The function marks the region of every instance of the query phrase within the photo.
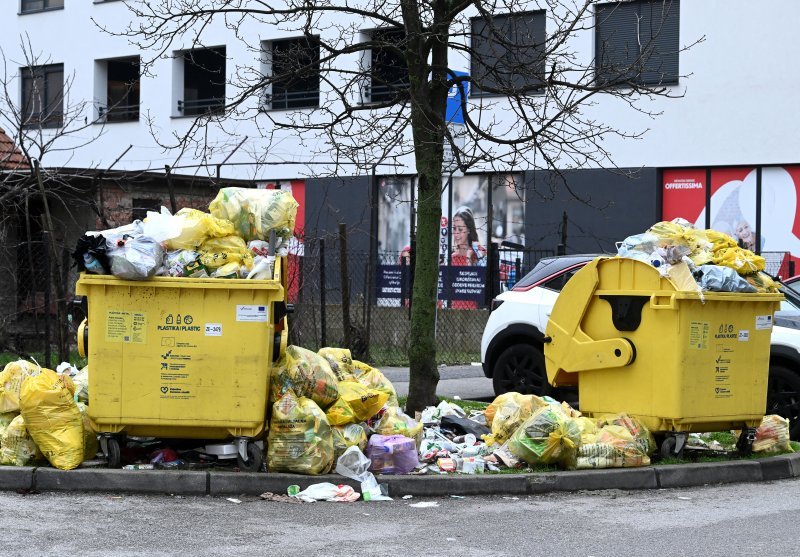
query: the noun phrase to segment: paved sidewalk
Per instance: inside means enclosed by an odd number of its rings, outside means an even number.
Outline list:
[[[491,379],[486,378],[480,365],[461,365],[457,366],[443,366],[439,368],[440,380],[437,389],[437,396],[451,398],[456,396],[466,400],[473,400],[490,401],[494,399],[494,393]],[[409,367],[386,367],[380,369],[393,384],[399,396],[406,396],[408,392],[409,372]]]

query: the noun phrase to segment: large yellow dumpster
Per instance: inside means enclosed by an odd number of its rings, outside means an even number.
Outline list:
[[[650,265],[633,259],[600,257],[586,265],[565,285],[552,311],[546,332],[545,354],[548,378],[553,386],[578,385],[580,410],[590,416],[625,412],[638,418],[653,432],[667,434],[661,453],[679,452],[687,432],[756,428],[765,414],[771,330],[774,312],[783,298],[781,294],[755,294],[682,291]]]
[[[76,286],[77,294],[88,297],[88,312],[89,418],[108,443],[109,466],[119,465],[117,437],[124,435],[187,439],[238,439],[245,465],[254,459],[261,463],[260,449],[245,442],[259,437],[264,432],[271,367],[281,347],[282,326],[285,310],[282,258],[275,261],[274,280],[201,279],[158,277],[145,281],[125,281],[109,275],[82,274]]]

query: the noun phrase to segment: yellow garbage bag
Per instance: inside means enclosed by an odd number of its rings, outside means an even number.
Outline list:
[[[274,230],[277,236],[283,241],[287,241],[291,238],[295,225],[296,214],[299,205],[289,192],[285,190],[252,189],[244,188],[230,187],[221,189],[209,206],[210,213],[219,218],[231,221],[234,225],[237,234],[243,237],[246,241],[257,240],[269,240],[270,232]]]
[[[359,424],[349,424],[340,426],[332,426],[334,454],[333,463],[337,462],[339,457],[351,446],[358,446],[363,453],[366,450],[368,439],[367,431],[363,425]]]
[[[388,407],[383,415],[375,425],[374,428],[375,433],[386,436],[395,435],[400,435],[415,439],[419,447],[422,438],[423,424],[406,415],[400,407]]]
[[[354,372],[353,360],[349,349],[327,347],[319,350],[318,354],[326,359],[337,378],[340,382],[347,379],[355,379]]]
[[[650,464],[650,459],[639,440],[627,427],[620,425],[607,424],[598,430],[594,442],[583,444],[578,448],[576,468],[581,469],[596,469],[646,466]]]
[[[624,428],[628,431],[639,448],[645,455],[652,455],[657,449],[655,439],[651,432],[637,419],[624,413],[614,415],[608,415],[601,417],[598,421],[598,428],[601,430],[609,426],[620,426]]]
[[[388,395],[387,404],[390,406],[399,406],[396,391],[392,384],[381,371],[357,360],[353,360],[354,373],[359,381],[366,386],[379,391],[384,392]]]
[[[88,366],[84,366],[72,379],[75,387],[74,390],[74,396],[76,401],[88,404],[89,398],[88,399],[89,375]]]
[[[767,415],[762,420],[756,431],[755,438],[752,448],[754,452],[763,452],[767,453],[778,452],[794,452],[790,443],[790,435],[789,420],[778,415]]]
[[[267,458],[269,472],[281,471],[314,475],[327,473],[333,465],[333,435],[325,414],[313,400],[303,397],[297,397],[288,391],[273,407],[268,436]]]
[[[233,223],[213,215],[191,208],[183,208],[176,213],[174,218],[178,221],[181,232],[177,237],[169,240],[165,243],[168,250],[194,250],[208,239],[233,235],[234,231]]]
[[[84,427],[80,411],[73,398],[74,386],[70,380],[71,390],[65,382],[65,378],[48,369],[43,369],[41,373],[27,377],[22,385],[20,393],[20,411],[25,420],[26,426],[31,436],[43,454],[54,467],[61,469],[73,469],[82,463],[84,452]]]
[[[331,425],[344,425],[368,420],[380,411],[388,399],[388,393],[370,389],[354,379],[338,382],[339,397],[327,411],[326,415]]]
[[[282,384],[279,389],[284,392],[290,389],[299,397],[309,397],[323,409],[327,409],[339,396],[336,378],[325,359],[312,351],[297,346],[291,345],[286,348],[286,370],[279,378]]]
[[[577,418],[576,419],[581,430],[581,444],[587,444],[596,442],[598,428],[595,420],[587,417],[582,416]]]
[[[5,413],[0,413],[0,441],[2,440],[2,436],[8,426],[19,414],[18,412],[9,412]]]
[[[749,250],[738,247],[729,247],[715,251],[712,258],[712,263],[732,268],[742,275],[752,274],[760,271],[764,271],[766,263],[764,258],[755,254]]]
[[[32,463],[40,459],[41,455],[35,443],[27,430],[24,419],[22,415],[17,415],[6,428],[0,440],[0,464],[15,466],[24,466]]]
[[[219,268],[226,264],[235,263],[248,269],[251,269],[253,265],[253,253],[248,249],[244,240],[239,236],[234,235],[224,236],[224,237],[208,239],[202,243],[198,249],[201,264],[210,270]]]
[[[570,417],[558,406],[549,405],[535,411],[513,434],[508,442],[508,448],[513,455],[530,464],[556,464],[568,469],[572,469],[576,467],[577,450],[581,442],[581,427],[576,419]]]
[[[754,287],[756,288],[759,293],[778,293],[780,292],[779,288],[781,285],[764,272],[759,272],[754,274],[744,276],[745,280]]]
[[[535,395],[525,395],[515,392],[509,392],[498,396],[484,411],[487,425],[491,427],[492,434],[481,436],[488,445],[501,445],[506,442],[521,424],[532,415],[534,411],[547,405],[546,401]]]
[[[0,413],[15,412],[19,412],[19,402],[20,390],[23,380],[34,372],[38,372],[41,368],[36,364],[23,360],[20,360],[8,363],[0,374]]]
[[[96,457],[100,447],[97,433],[93,428],[88,415],[88,406],[82,402],[78,402],[77,405],[80,412],[83,426],[84,452],[84,460],[91,460]]]

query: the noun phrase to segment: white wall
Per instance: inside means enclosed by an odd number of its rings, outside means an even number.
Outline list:
[[[706,40],[680,56],[680,72],[689,75],[671,89],[684,97],[676,100],[659,99],[645,107],[664,114],[654,120],[636,113],[621,103],[605,97],[589,114],[631,133],[650,129],[641,140],[608,139],[606,145],[617,165],[626,167],[792,163],[800,162],[800,141],[797,131],[796,91],[800,90],[800,42],[794,38],[799,19],[795,0],[773,0],[767,4],[743,0],[682,0],[681,5],[681,44],[688,44],[704,36]],[[87,0],[66,0],[66,9],[18,16],[18,0],[0,2],[0,21],[4,21],[0,42],[7,61],[6,73],[16,73],[22,64],[19,51],[20,36],[29,35],[33,45],[54,63],[64,62],[66,76],[74,72],[77,81],[70,99],[93,101],[99,91],[95,60],[139,54],[125,39],[101,33],[91,19],[119,30],[131,18],[123,2],[93,3]],[[71,140],[77,144],[98,135],[102,139],[75,151],[52,152],[42,163],[46,166],[67,165],[71,167],[108,166],[131,144],[134,148],[117,164],[116,169],[163,169],[163,165],[195,164],[197,155],[189,150],[176,163],[176,153],[166,152],[153,140],[144,116],[149,116],[163,140],[187,130],[193,119],[174,117],[176,78],[173,60],[161,60],[153,67],[154,77],[143,77],[141,84],[142,121],[94,126]],[[303,146],[293,138],[278,138],[267,154],[261,137],[271,132],[262,118],[257,127],[252,121],[229,122],[224,126],[231,135],[214,133],[208,139],[217,146],[207,160],[212,163],[221,162],[246,135],[249,139],[229,162],[247,162],[262,155],[272,161],[308,161],[317,138],[310,137]],[[227,46],[229,77],[242,64],[260,65],[258,54],[235,40],[222,24],[212,28],[204,43]],[[300,164],[262,167],[240,166],[223,168],[223,176],[257,179],[284,179],[308,176],[314,169]],[[253,36],[250,44],[297,34],[272,28],[239,29],[242,34]],[[591,57],[594,41],[590,31],[575,39],[574,46],[582,56]],[[88,107],[85,118],[94,118],[93,107]],[[188,47],[188,43],[179,43],[172,50]],[[497,115],[508,114],[499,105]],[[362,29],[376,27],[365,22]]]

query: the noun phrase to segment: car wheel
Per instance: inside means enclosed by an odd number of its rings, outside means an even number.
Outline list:
[[[498,357],[493,369],[493,386],[496,396],[508,392],[518,392],[522,394],[535,394],[540,396],[549,394],[551,390],[547,377],[544,356],[541,350],[532,344],[515,344],[505,349]]]
[[[771,365],[769,371],[769,375],[767,395],[767,414],[777,414],[790,420],[790,435],[792,440],[800,440],[800,376],[792,370],[781,365]]]

